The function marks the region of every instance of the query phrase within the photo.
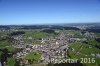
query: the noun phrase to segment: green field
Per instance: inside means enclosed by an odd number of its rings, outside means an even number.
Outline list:
[[[25,59],[26,59],[33,63],[38,63],[39,62],[41,58],[41,54],[37,52],[33,52],[29,53],[26,57],[25,55]]]
[[[7,48],[8,50],[8,51],[12,52],[16,51],[16,48],[12,47],[12,43],[7,40],[3,40],[1,41],[0,42],[0,49],[2,49]]]
[[[71,43],[69,46],[74,49],[76,50],[74,51],[77,51],[81,48],[82,44],[81,42],[74,42],[76,43]]]
[[[11,66],[15,66],[15,62],[16,63],[14,58],[8,58],[8,65]]]
[[[67,34],[77,36],[75,37],[84,38],[85,37],[83,34],[82,36],[80,32],[82,31],[69,30],[68,30],[63,31]]]
[[[45,38],[49,35],[47,33],[35,31],[31,31],[33,32],[27,32],[23,35],[27,37],[31,37],[35,39],[44,38]]]
[[[70,46],[72,49],[73,47],[75,51],[69,50],[69,54],[71,57],[69,58],[78,58],[76,59],[85,58],[91,58],[89,59],[95,58],[95,61],[97,62],[93,63],[83,63],[84,65],[89,66],[99,66],[100,64],[100,59],[95,57],[91,56],[91,52],[92,53],[96,52],[94,53],[100,53],[100,49],[97,48],[90,45],[78,42],[74,42],[76,43],[71,43]],[[81,50],[81,48],[82,48],[82,49]],[[80,53],[77,53],[78,52]]]

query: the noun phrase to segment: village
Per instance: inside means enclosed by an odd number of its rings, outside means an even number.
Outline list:
[[[98,49],[91,45],[89,45],[91,42],[88,44],[88,42],[92,40],[94,41],[94,39],[100,37],[98,36],[94,33],[88,32],[89,31],[84,32],[76,31],[68,30],[70,31],[63,30],[59,31],[61,30],[56,30],[54,31],[58,33],[55,37],[55,35],[45,33],[40,31],[41,30],[37,30],[33,32],[31,31],[33,30],[25,30],[25,34],[12,35],[6,36],[8,35],[1,36],[3,37],[7,36],[8,40],[13,44],[10,44],[12,45],[6,46],[4,47],[10,48],[8,47],[12,47],[9,49],[14,48],[19,50],[17,51],[12,52],[13,54],[12,58],[16,60],[13,61],[21,66],[25,65],[26,66],[31,66],[33,64],[40,64],[47,65],[48,63],[52,63],[54,64],[59,63],[57,64],[62,63],[77,63],[82,56],[84,55],[84,57],[91,57],[100,58],[100,53],[99,49]],[[33,35],[37,36],[36,37],[35,39]],[[13,30],[15,31],[13,32],[18,32],[18,29],[17,31]],[[26,37],[26,32],[27,34],[28,32],[27,36]],[[47,34],[46,38],[45,35],[45,34]],[[96,50],[91,50],[94,49]],[[40,38],[37,38],[38,37]],[[77,57],[78,56],[80,57]],[[77,59],[74,59],[75,58]],[[70,60],[71,59],[73,60]]]
[[[23,50],[15,54],[14,56],[16,59],[20,59],[25,57],[28,53],[32,52],[36,52],[37,51],[41,53],[42,54],[41,57],[41,62],[40,63],[46,64],[52,62],[56,61],[54,62],[57,63],[63,62],[61,61],[67,57],[66,51],[68,50],[68,43],[67,45],[68,41],[67,39],[65,42],[66,37],[65,39],[65,36],[61,35],[60,38],[55,39],[51,38],[53,39],[49,38],[50,39],[43,39],[42,37],[42,40],[38,40],[40,43],[41,41],[41,44],[35,45],[29,44],[25,44],[21,43],[13,45],[14,47],[23,49]],[[14,37],[17,41],[18,37],[15,38],[14,36],[13,39]]]
[[[18,60],[23,59],[25,60],[21,62],[22,66],[24,62],[26,66],[27,63],[28,65],[30,61],[27,59],[24,58],[30,53],[37,52],[40,54],[41,54],[40,60],[37,62],[41,64],[56,63],[65,63],[67,58],[69,57],[68,51],[70,48],[70,43],[77,42],[82,42],[87,41],[87,38],[81,38],[75,37],[72,35],[65,35],[62,31],[59,36],[58,34],[57,38],[56,36],[55,38],[51,37],[47,38],[43,38],[40,40],[34,40],[38,42],[36,43],[40,43],[38,44],[33,44],[30,42],[31,43],[27,43],[25,44],[23,40],[25,39],[29,39],[32,40],[33,38],[31,37],[25,38],[21,35],[16,36],[12,36],[10,37],[14,39],[14,43],[16,43],[12,45],[13,47],[22,49],[21,51],[16,53],[17,54],[15,54],[12,56]],[[96,37],[95,34],[89,34],[89,32],[86,32],[84,35],[87,37],[94,38]],[[74,50],[72,47],[71,49],[74,51]],[[97,56],[100,57],[100,55]],[[33,59],[30,60],[33,61]]]

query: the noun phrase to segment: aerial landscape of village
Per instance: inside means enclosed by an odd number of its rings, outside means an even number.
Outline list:
[[[4,25],[6,26],[1,25],[0,28],[0,50],[2,50],[2,52],[0,52],[1,55],[1,61],[3,61],[2,59],[6,59],[2,57],[5,56],[7,56],[7,61],[8,62],[4,61],[6,63],[3,64],[6,64],[10,66],[54,66],[52,65],[57,66],[56,64],[60,65],[58,64],[65,63],[69,63],[73,64],[76,63],[76,66],[99,66],[100,64],[100,23],[95,23],[91,24],[85,23],[87,24],[72,24],[48,25]],[[78,61],[81,64],[77,65]],[[72,65],[67,65],[70,66]]]
[[[100,66],[100,0],[0,0],[0,66]]]

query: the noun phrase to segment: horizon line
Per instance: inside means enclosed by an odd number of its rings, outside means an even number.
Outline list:
[[[70,22],[72,23],[69,22],[67,23],[48,23],[36,24],[0,24],[0,26],[3,25],[53,25],[66,24],[87,24],[96,23],[100,23],[100,22]]]

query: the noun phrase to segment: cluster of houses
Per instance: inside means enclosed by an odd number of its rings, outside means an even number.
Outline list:
[[[95,33],[90,32],[86,31],[88,32],[82,32],[82,34],[89,38],[96,38],[97,36],[96,37]]]
[[[41,54],[41,58],[40,63],[44,64],[51,63],[49,62],[57,63],[64,62],[64,61],[68,56],[67,57],[67,52],[69,48],[69,42],[82,41],[87,41],[87,39],[85,38],[81,38],[69,37],[69,35],[66,35],[62,33],[60,35],[54,38],[52,37],[46,38],[42,38],[40,41],[40,39],[36,41],[40,42],[40,44],[35,44],[29,43],[29,44],[22,42],[21,44],[21,41],[23,41],[23,39],[28,39],[33,40],[32,37],[30,37],[24,38],[24,37],[20,35],[21,36],[15,36],[11,37],[18,41],[20,42],[17,42],[13,45],[15,48],[21,48],[22,50],[21,51],[16,53],[14,56],[14,58],[19,59],[23,58],[29,54],[30,52],[34,52],[39,51]],[[87,32],[86,34],[85,32],[86,36],[88,36]]]
[[[33,45],[32,43],[30,44],[26,44],[22,42],[22,43],[17,42],[16,44],[12,45],[16,48],[18,48],[23,49],[21,51],[16,53],[14,56],[14,58],[19,59],[23,58],[31,52],[34,52],[39,51],[42,55],[41,54],[41,59],[40,63],[46,64],[52,62],[58,63],[61,62],[61,59],[65,59],[67,57],[67,53],[66,52],[68,48],[68,44],[67,40],[64,39],[66,39],[64,35],[60,35],[60,37],[56,38],[58,37],[54,38],[51,39],[50,37],[49,39],[43,38],[40,40],[38,41],[41,41],[41,44],[37,44]],[[18,40],[17,41],[20,39],[21,39],[23,38],[19,36],[16,37],[17,36],[14,37],[13,35],[14,39]],[[17,38],[19,37],[19,39]]]

